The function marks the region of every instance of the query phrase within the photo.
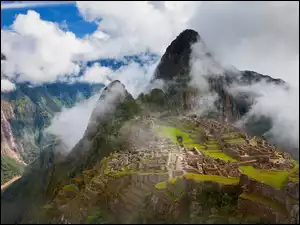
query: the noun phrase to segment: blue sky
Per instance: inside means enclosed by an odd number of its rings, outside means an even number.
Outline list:
[[[93,32],[97,29],[97,24],[94,22],[89,22],[83,19],[79,13],[78,9],[75,4],[68,4],[64,5],[55,5],[40,7],[16,8],[1,10],[1,29],[9,27],[13,22],[18,14],[27,14],[27,10],[33,10],[39,13],[42,20],[45,20],[55,22],[61,24],[65,22],[67,24],[68,30],[74,33],[78,37],[82,37],[86,34],[89,34]]]

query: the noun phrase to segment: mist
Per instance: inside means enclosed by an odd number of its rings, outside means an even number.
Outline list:
[[[276,85],[262,81],[252,85],[242,86],[239,84],[234,83],[229,87],[227,87],[227,91],[234,96],[236,96],[241,93],[247,93],[252,99],[250,111],[234,124],[235,126],[240,127],[244,126],[247,122],[264,117],[270,118],[272,122],[272,128],[265,134],[270,141],[279,146],[289,146],[286,150],[293,154],[296,158],[299,158],[299,89],[297,84]],[[216,57],[219,61],[219,56],[212,56],[203,41],[200,40],[192,46],[192,52],[190,60],[190,72],[191,80],[190,85],[198,90],[199,92],[197,103],[192,112],[200,116],[208,112],[216,112],[217,110],[213,104],[218,100],[218,95],[209,91],[209,85],[206,78],[210,76],[222,76],[226,71],[231,70],[238,76],[239,74],[238,70],[231,65],[222,64],[215,60]],[[296,70],[298,68],[292,68]],[[255,71],[259,73],[261,71]]]
[[[241,92],[256,94],[253,98],[253,103],[249,112],[236,123],[237,126],[242,126],[254,119],[258,119],[262,117],[267,117],[271,119],[272,123],[272,128],[265,135],[276,145],[288,147],[286,150],[293,154],[297,158],[299,158],[299,91],[298,87],[282,85],[281,86],[263,82],[260,82],[255,84],[247,86],[241,86],[233,85],[229,90],[231,94],[235,95]]]
[[[190,68],[190,74],[191,80],[189,84],[192,87],[196,89],[198,93],[196,102],[191,112],[197,115],[201,116],[209,112],[216,112],[217,110],[214,103],[219,99],[217,93],[211,91],[207,79],[210,76],[221,76],[224,74],[224,70],[221,64],[218,63],[211,54],[209,50],[205,44],[202,40],[199,40],[191,46],[191,50],[192,50],[189,64]]]
[[[112,104],[117,96],[119,96],[119,92],[124,90],[117,87],[112,89],[109,95],[100,101],[98,101],[99,98],[103,89],[100,92],[96,93],[88,99],[80,101],[71,108],[63,108],[61,112],[57,113],[52,120],[50,125],[45,131],[59,137],[64,144],[68,147],[68,151],[74,147],[83,136],[88,126],[93,127],[98,123],[97,118],[112,112],[116,107]],[[150,63],[146,64],[142,67],[136,63],[132,62],[127,65],[121,67],[117,70],[114,71],[97,63],[95,63],[92,67],[88,68],[81,79],[81,81],[88,81],[92,83],[99,83],[108,84],[114,80],[119,80],[124,85],[126,90],[136,99],[140,93],[149,91],[149,86],[148,85],[154,74],[154,71],[157,65],[157,60]]]
[[[83,135],[91,115],[91,113],[94,108],[96,103],[99,98],[101,92],[95,94],[88,99],[79,101],[74,107],[70,108],[63,108],[61,112],[57,113],[52,120],[50,126],[45,129],[45,132],[52,134],[58,137],[67,146],[69,150],[78,142]]]

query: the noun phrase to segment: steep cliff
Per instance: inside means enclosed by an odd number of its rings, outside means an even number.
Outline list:
[[[13,135],[12,129],[9,120],[10,120],[16,117],[15,116],[12,107],[10,103],[3,100],[1,100],[1,155],[6,155],[12,158],[21,163],[24,163],[21,156],[20,155],[20,151],[19,153],[18,149],[23,150],[21,146],[17,146],[17,144]]]
[[[203,40],[196,31],[187,29],[180,33],[174,41],[169,45],[161,59],[159,64],[156,69],[154,79],[160,79],[164,81],[165,87],[176,107],[180,108],[189,109],[192,101],[191,99],[199,94],[194,90],[193,85],[194,80],[201,76],[208,82],[210,90],[216,92],[220,98],[215,103],[219,111],[221,119],[233,122],[237,120],[248,111],[251,105],[251,96],[243,95],[237,97],[232,96],[227,90],[228,86],[234,84],[245,85],[249,85],[263,80],[269,83],[273,83],[277,85],[283,85],[284,81],[267,76],[251,71],[246,71],[230,70],[221,66],[214,58],[208,49]],[[192,64],[200,64],[204,74],[191,74]],[[197,44],[199,47],[195,49],[194,54],[192,45]]]
[[[20,162],[30,163],[38,157],[41,147],[45,145],[48,138],[45,136],[44,131],[45,127],[49,126],[54,114],[60,111],[64,107],[72,107],[75,103],[81,99],[89,98],[94,92],[100,89],[103,85],[75,84],[71,84],[58,83],[54,84],[48,84],[40,86],[32,87],[28,84],[17,84],[14,91],[7,93],[1,93],[1,154],[6,155],[15,159]]]

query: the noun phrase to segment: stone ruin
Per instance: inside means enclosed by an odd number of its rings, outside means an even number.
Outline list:
[[[185,171],[190,172],[195,172],[201,174],[211,175],[215,175],[227,177],[239,177],[241,173],[240,169],[238,168],[238,164],[234,163],[226,162],[222,160],[218,159],[215,159],[209,156],[205,155],[200,152],[195,148],[185,148],[185,156],[183,162],[183,167]]]
[[[221,149],[224,153],[239,161],[238,165],[246,164],[252,165],[256,168],[263,169],[285,169],[293,167],[292,158],[288,153],[283,153],[276,151],[276,147],[268,142],[262,138],[257,138],[255,147],[251,143],[251,137],[245,133],[233,127],[227,123],[220,123],[214,120],[203,118],[199,118],[195,115],[193,115],[184,118],[184,121],[196,124],[196,127],[200,126],[204,131],[204,133],[201,138],[202,143],[211,143],[210,139],[214,138],[218,139],[216,143]],[[229,143],[225,141],[231,138],[241,138],[245,139],[245,143]],[[181,137],[177,137],[178,142],[182,148],[183,146]],[[215,147],[211,147],[205,146],[206,150],[215,149]],[[230,137],[221,137],[225,134]],[[214,170],[213,165],[211,170]]]

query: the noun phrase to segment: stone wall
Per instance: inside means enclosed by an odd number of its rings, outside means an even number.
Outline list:
[[[244,191],[247,192],[264,196],[269,198],[279,203],[280,204],[285,205],[286,193],[283,189],[279,190],[277,190],[271,186],[270,186],[254,180],[250,178],[246,175],[242,174],[240,178],[240,185],[244,187]]]
[[[254,201],[249,200],[247,199],[239,198],[238,201],[238,206],[239,210],[244,213],[248,213],[253,215],[257,215],[266,219],[272,223],[279,223],[285,221],[286,221],[287,218],[280,213],[275,210],[274,209]]]

